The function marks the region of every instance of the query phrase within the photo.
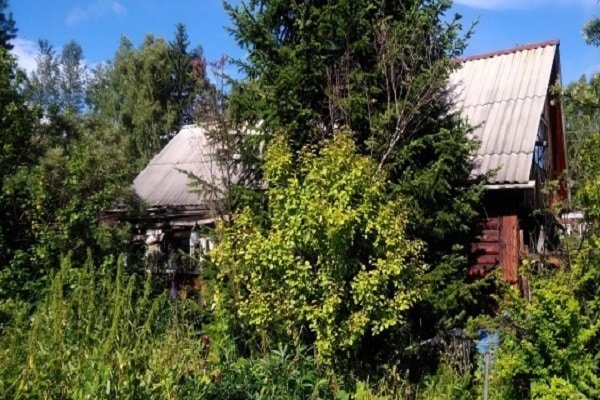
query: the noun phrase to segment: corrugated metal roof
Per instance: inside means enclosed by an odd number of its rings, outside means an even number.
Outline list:
[[[529,181],[537,132],[549,88],[552,69],[559,42],[551,41],[468,58],[460,61],[461,67],[454,71],[450,78],[449,86],[454,98],[456,110],[460,111],[474,129],[472,135],[480,144],[475,159],[474,176],[497,170],[496,175],[489,179],[489,184],[523,184]]]
[[[201,195],[190,191],[189,178],[185,172],[190,172],[211,184],[220,186],[224,175],[221,168],[212,155],[216,154],[214,146],[209,143],[206,136],[206,131],[203,127],[193,126],[186,126],[163,148],[138,175],[133,182],[134,190],[149,206],[168,206],[172,207],[185,206],[196,206],[207,202],[211,194],[206,192]]]
[[[550,77],[559,42],[546,42],[460,60],[461,67],[453,72],[449,80],[449,86],[454,98],[456,110],[460,111],[474,129],[472,135],[481,145],[476,154],[473,174],[478,175],[497,170],[496,175],[489,180],[489,184],[525,184],[529,182],[533,155],[538,127],[550,83]],[[207,202],[209,193],[201,195],[190,191],[188,175],[181,171],[188,171],[213,184],[220,185],[223,175],[221,169],[214,159],[215,149],[207,140],[205,128],[197,126],[187,126],[180,131],[134,180],[134,188],[137,194],[151,206],[197,206]]]

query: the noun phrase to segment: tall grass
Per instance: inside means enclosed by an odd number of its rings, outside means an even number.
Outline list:
[[[80,267],[72,267],[70,258],[62,260],[61,269],[52,277],[43,301],[31,315],[29,309],[13,302],[0,302],[0,312],[4,314],[0,326],[0,399],[165,399],[169,400],[198,399],[258,399],[281,400],[304,399],[360,399],[365,400],[469,398],[464,378],[447,369],[435,376],[420,390],[415,390],[402,375],[392,369],[382,382],[352,382],[346,390],[333,383],[343,379],[334,379],[321,371],[308,348],[289,348],[282,345],[264,354],[249,354],[243,357],[236,353],[230,342],[236,339],[219,329],[219,316],[213,316],[210,325],[201,326],[206,310],[200,310],[195,302],[181,299],[173,300],[165,293],[158,295],[149,281],[125,272],[120,262],[109,262],[98,267],[90,261]]]
[[[121,263],[97,267],[90,261],[80,268],[72,268],[70,260],[65,258],[59,271],[52,279],[44,303],[40,305],[30,319],[15,316],[0,338],[0,398],[13,399],[37,398],[44,399],[178,399],[178,387],[187,379],[200,378],[204,372],[205,341],[201,340],[189,317],[194,311],[192,302],[173,301],[165,295],[153,296],[150,283],[124,273]]]

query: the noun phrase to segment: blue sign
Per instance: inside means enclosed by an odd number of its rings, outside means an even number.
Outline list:
[[[497,349],[499,345],[499,336],[497,332],[491,332],[491,333],[484,329],[480,329],[478,332],[479,336],[479,339],[476,346],[478,353],[483,355],[491,352]]]

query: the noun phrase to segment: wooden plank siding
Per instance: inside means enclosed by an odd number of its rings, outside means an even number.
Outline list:
[[[507,215],[502,217],[501,218],[501,250],[500,259],[503,276],[506,281],[511,284],[518,284],[519,252],[519,234],[518,219],[517,215]]]
[[[495,268],[500,267],[505,280],[511,284],[518,284],[519,252],[520,243],[519,232],[519,221],[517,215],[505,215],[503,216],[482,219],[479,225],[480,233],[475,239],[471,246],[471,257],[472,265],[470,269],[470,276],[477,277],[485,276],[487,273]]]
[[[484,276],[490,271],[497,267],[500,263],[500,233],[499,229],[500,225],[499,218],[483,218],[479,224],[480,234],[475,238],[475,242],[471,246],[471,255],[472,265],[470,269],[470,275],[476,277]]]

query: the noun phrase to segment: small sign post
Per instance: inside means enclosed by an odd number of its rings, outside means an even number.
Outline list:
[[[483,398],[484,400],[488,400],[489,386],[489,380],[490,370],[492,362],[492,357],[493,353],[499,344],[499,337],[497,333],[489,333],[484,329],[480,329],[478,333],[479,333],[479,340],[476,346],[477,350],[479,354],[483,355],[484,365]]]

